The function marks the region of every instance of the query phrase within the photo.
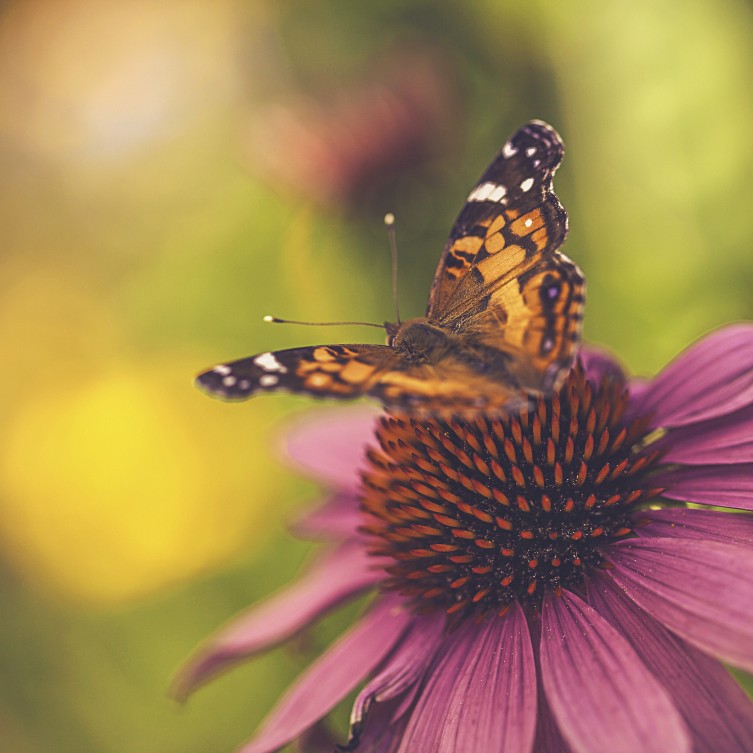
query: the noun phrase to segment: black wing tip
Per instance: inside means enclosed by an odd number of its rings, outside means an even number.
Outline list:
[[[222,366],[218,366],[199,374],[195,379],[194,383],[197,388],[212,397],[227,401],[241,401],[250,398],[254,393],[253,385],[247,380],[240,380]]]
[[[519,131],[524,131],[532,135],[545,135],[549,137],[554,141],[562,145],[564,144],[563,140],[557,130],[547,122],[541,119],[532,119],[520,128]]]
[[[534,119],[520,127],[508,140],[501,150],[503,155],[516,153],[522,150],[524,154],[531,155],[531,162],[534,168],[549,170],[550,174],[555,171],[561,162],[565,151],[564,143],[558,132],[550,125],[542,120]]]

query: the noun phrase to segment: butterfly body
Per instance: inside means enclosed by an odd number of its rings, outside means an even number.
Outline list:
[[[508,370],[512,357],[500,350],[488,347],[476,342],[470,337],[462,333],[454,333],[445,329],[440,325],[423,317],[410,320],[397,325],[388,325],[396,328],[394,335],[388,338],[388,343],[400,356],[399,362],[405,370],[410,370],[419,365],[437,366],[454,360],[475,374],[489,376],[493,381],[515,387],[513,374]]]
[[[432,284],[426,315],[398,323],[385,323],[387,345],[330,345],[299,348],[262,354],[219,365],[199,375],[197,384],[210,394],[227,399],[245,399],[261,391],[286,391],[340,399],[369,395],[394,408],[449,414],[508,409],[535,394],[547,393],[556,388],[570,368],[580,339],[585,283],[578,267],[558,250],[567,232],[567,216],[552,189],[552,176],[563,155],[563,144],[554,130],[540,121],[531,121],[512,136],[472,190],[451,231]]]
[[[388,336],[387,345],[402,355],[402,359],[406,365],[413,364],[436,364],[452,353],[460,344],[457,338],[437,325],[431,323],[427,318],[423,317],[409,320],[403,323],[386,325]],[[394,334],[388,335],[393,330]]]

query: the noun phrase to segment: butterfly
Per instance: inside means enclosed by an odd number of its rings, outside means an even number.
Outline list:
[[[552,189],[552,178],[564,155],[563,142],[552,127],[537,119],[521,127],[504,145],[469,194],[447,240],[433,280],[425,316],[386,325],[387,345],[361,344],[309,346],[264,353],[215,366],[196,377],[198,386],[213,396],[238,401],[262,392],[284,391],[345,400],[364,395],[375,397],[390,409],[446,414],[463,414],[480,410],[507,410],[534,394],[546,394],[557,388],[572,365],[580,339],[585,297],[585,280],[579,268],[558,250],[568,233],[567,214]]]

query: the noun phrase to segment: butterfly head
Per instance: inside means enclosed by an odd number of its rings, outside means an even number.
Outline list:
[[[385,321],[383,325],[386,333],[386,345],[393,348],[394,341],[396,336],[398,332],[402,326],[402,323],[398,322],[389,322]]]
[[[453,346],[453,339],[450,332],[422,317],[409,320],[395,326],[394,332],[388,336],[388,345],[399,352],[408,363],[425,363],[434,364],[438,362],[449,353]]]

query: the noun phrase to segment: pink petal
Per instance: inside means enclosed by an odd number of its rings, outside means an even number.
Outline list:
[[[700,340],[680,355],[658,375],[630,412],[654,414],[653,426],[676,427],[721,416],[753,403],[753,325],[741,324],[724,328]]]
[[[639,415],[636,406],[640,405],[646,393],[650,387],[651,383],[649,379],[641,377],[632,377],[629,381],[628,385],[631,401],[627,413],[631,416]]]
[[[328,501],[299,515],[290,527],[293,533],[302,538],[308,538],[318,540],[334,540],[348,538],[356,534],[357,528],[362,522],[362,514],[359,508],[359,500],[353,492],[335,493]]]
[[[448,635],[412,712],[399,749],[399,753],[470,753],[506,751],[527,753],[532,749],[536,717],[536,689],[535,666],[529,632],[522,609],[516,604],[504,618],[490,618],[479,624],[467,622],[457,631]]]
[[[375,422],[380,413],[376,408],[365,406],[344,408],[330,408],[313,411],[290,428],[285,443],[285,450],[288,457],[302,472],[330,483],[337,488],[357,490],[359,486],[359,470],[364,467],[365,449],[373,440]]]
[[[243,613],[222,630],[192,657],[180,671],[173,684],[172,693],[178,700],[184,700],[201,685],[221,672],[247,659],[253,654],[271,647],[290,638],[328,611],[375,584],[383,577],[382,573],[372,568],[372,562],[362,545],[357,542],[343,545],[321,558],[290,586]]]
[[[360,744],[366,745],[368,741],[378,735],[379,731],[372,734],[372,724],[370,715],[366,736],[361,736],[361,730],[373,706],[383,704],[396,698],[415,686],[423,675],[432,660],[434,653],[442,643],[442,636],[445,629],[445,620],[443,615],[416,617],[394,654],[389,657],[377,674],[358,695],[354,703],[350,718],[351,733],[349,742],[360,739]],[[390,722],[389,714],[385,720],[385,724]]]
[[[346,751],[352,750],[356,753],[397,753],[403,737],[406,724],[406,720],[402,719],[396,722],[393,718],[393,713],[395,704],[394,701],[376,705],[370,713],[368,720],[368,726],[364,735],[349,748],[348,745],[336,748],[315,749],[317,753],[336,753],[341,750]]]
[[[753,463],[728,465],[705,465],[679,468],[662,472],[655,477],[656,484],[668,487],[662,496],[670,499],[701,504],[748,510],[753,510]]]
[[[553,714],[565,739],[577,753],[653,753],[690,753],[690,744],[686,727],[668,695],[642,662],[627,641],[603,618],[574,594],[564,591],[561,597],[547,596],[544,601],[542,616],[541,669],[544,690]]]
[[[377,666],[393,648],[414,617],[393,598],[379,600],[373,609],[298,678],[265,721],[257,736],[242,748],[238,753],[272,753],[296,738],[325,715]]]
[[[613,578],[637,604],[666,626],[705,652],[749,671],[753,670],[753,551],[746,547],[712,541],[677,538],[635,539],[614,544],[609,550],[608,559],[615,567],[610,572]]]
[[[540,683],[539,684],[536,735],[532,753],[572,753],[572,750],[563,737],[552,714]]]
[[[713,540],[725,543],[732,543],[753,548],[753,515],[710,510],[675,508],[660,510],[647,510],[639,513],[639,519],[649,524],[637,527],[636,532],[641,538],[676,537],[690,539]]]
[[[753,749],[753,704],[721,664],[691,646],[662,626],[623,594],[607,575],[595,572],[588,584],[588,602],[629,641],[644,663],[667,690],[682,715],[692,737],[694,753],[737,753]]]
[[[696,465],[703,464],[753,463],[753,404],[732,413],[700,423],[696,423],[671,431],[666,440],[668,451],[665,457],[666,462]]]
[[[621,366],[609,351],[590,345],[582,347],[579,351],[578,356],[582,363],[587,377],[591,382],[597,385],[606,377],[609,376],[620,382],[625,382],[625,375]]]

